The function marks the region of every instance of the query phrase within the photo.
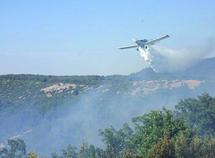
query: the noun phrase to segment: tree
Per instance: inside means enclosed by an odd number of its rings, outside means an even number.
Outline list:
[[[137,146],[137,150],[138,154],[144,157],[148,157],[149,152],[164,136],[168,138],[168,139],[172,139],[175,136],[180,132],[185,132],[188,130],[184,123],[181,119],[176,119],[171,111],[169,110],[164,109],[163,111],[153,111],[148,114],[142,115],[144,116],[137,117],[132,120],[135,125],[134,144],[138,145]]]
[[[174,144],[172,140],[173,139],[171,139],[166,136],[165,136],[157,143],[149,150],[148,155],[149,158],[174,158],[176,157],[175,154]]]
[[[13,158],[22,158],[26,156],[26,146],[23,140],[22,140],[18,138],[16,139],[9,139],[8,142],[8,154],[7,152],[8,157]]]
[[[107,158],[106,155],[105,151],[103,149],[95,147],[94,145],[88,145],[87,143],[83,143],[80,148],[78,156],[80,158]]]
[[[68,145],[66,150],[62,150],[62,156],[60,157],[65,158],[77,158],[77,154],[76,149],[77,151],[76,147],[71,146],[73,145]]]
[[[69,144],[66,149],[62,149],[61,154],[62,155],[58,155],[57,153],[52,153],[51,156],[53,158],[78,158],[77,148]]]
[[[176,106],[177,111],[176,112],[178,117],[183,118],[188,125],[198,133],[196,134],[203,135],[214,135],[215,137],[215,98],[214,98],[208,95],[210,94],[205,93],[203,94],[197,98],[190,98],[183,100],[180,101]]]
[[[103,142],[106,144],[106,151],[107,157],[116,158],[114,157],[119,157],[121,153],[129,148],[130,148],[131,151],[133,149],[132,145],[131,140],[133,133],[132,129],[127,125],[129,124],[124,124],[123,128],[118,130],[114,129],[112,126],[109,128],[103,129],[105,130],[100,131],[100,134],[102,137]]]
[[[37,154],[33,152],[32,152],[28,153],[28,154],[27,158],[39,158]]]

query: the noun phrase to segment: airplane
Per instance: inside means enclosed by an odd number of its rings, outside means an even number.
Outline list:
[[[122,47],[118,48],[120,49],[124,49],[137,48],[137,51],[141,51],[142,49],[144,51],[148,49],[149,47],[149,46],[153,45],[158,42],[165,39],[171,37],[168,35],[166,35],[164,36],[154,40],[149,41],[146,39],[141,40],[137,40],[133,41],[136,43],[133,45]]]

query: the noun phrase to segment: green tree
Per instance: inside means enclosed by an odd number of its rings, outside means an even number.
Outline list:
[[[176,112],[178,116],[179,117],[184,119],[192,129],[194,129],[198,134],[203,135],[215,135],[215,98],[214,98],[208,95],[210,94],[205,93],[203,94],[197,98],[190,98],[180,101],[176,106],[177,111]]]
[[[137,117],[133,119],[133,123],[135,124],[135,129],[134,142],[137,146],[137,151],[141,156],[146,157],[148,156],[149,152],[153,147],[155,145],[161,140],[164,136],[170,139],[171,139],[175,136],[181,131],[185,132],[188,130],[184,123],[181,119],[176,119],[171,111],[169,110],[164,109],[163,111],[153,111],[148,114],[142,115],[144,116]]]
[[[132,129],[126,124],[124,124],[123,128],[118,130],[114,129],[113,127],[107,128],[104,130],[100,131],[100,135],[102,136],[102,139],[106,146],[106,153],[107,157],[115,158],[120,156],[120,155],[124,150],[128,151],[127,150],[129,147],[131,151],[133,148],[132,143],[131,141],[133,133]]]

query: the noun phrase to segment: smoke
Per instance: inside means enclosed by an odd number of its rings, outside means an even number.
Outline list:
[[[62,105],[59,105],[45,113],[40,113],[37,105],[25,104],[27,105],[18,106],[13,109],[5,109],[0,112],[0,148],[6,144],[7,139],[18,138],[24,139],[27,145],[27,150],[36,152],[43,157],[49,157],[51,152],[58,152],[69,144],[79,147],[81,143],[86,142],[94,144],[101,147],[104,146],[99,135],[99,130],[112,126],[119,129],[125,122],[129,122],[134,117],[148,112],[151,110],[160,109],[164,106],[168,106],[172,108],[177,101],[185,96],[181,91],[171,91],[167,92],[162,90],[162,91],[146,96],[142,93],[135,95],[135,93],[143,88],[142,86],[133,87],[136,80],[133,81],[125,80],[125,82],[121,80],[116,81],[112,77],[111,81],[101,83],[98,87],[90,88],[85,92],[70,98],[66,103],[62,100]],[[192,89],[192,94],[196,93]],[[189,94],[186,91],[186,97]],[[126,86],[129,85],[130,89]]]
[[[113,87],[104,83],[97,88],[93,88],[87,92],[69,100],[66,104],[60,106],[53,109],[44,115],[39,113],[38,109],[34,106],[23,105],[12,112],[5,110],[4,113],[0,113],[1,124],[0,137],[0,143],[6,144],[7,139],[16,138],[18,137],[25,140],[29,151],[34,151],[43,156],[49,156],[53,152],[58,152],[69,144],[79,147],[84,142],[91,143],[101,147],[104,146],[99,135],[99,130],[112,126],[119,128],[126,122],[130,121],[134,117],[148,112],[153,109],[158,109],[163,107],[166,103],[158,97],[153,96],[141,97],[136,97],[129,95],[122,95],[113,90]]]
[[[112,81],[111,84],[105,83],[101,83],[99,87],[90,89],[86,92],[73,97],[63,105],[61,105],[42,115],[35,105],[27,105],[17,106],[16,109],[4,109],[4,111],[0,111],[0,128],[0,149],[2,145],[2,141],[6,145],[6,140],[12,137],[20,137],[25,140],[29,151],[34,151],[42,155],[50,155],[51,152],[58,152],[69,144],[72,144],[78,146],[83,142],[88,142],[99,146],[103,145],[99,136],[99,129],[103,129],[108,127],[111,125],[117,128],[121,128],[122,124],[128,121],[133,117],[149,112],[151,110],[160,109],[164,106],[168,106],[172,107],[177,101],[185,96],[185,93],[175,91],[156,93],[152,95],[143,96],[133,96],[127,93],[124,83],[133,85],[133,81],[129,82],[127,79],[125,83]],[[141,55],[152,68],[157,71],[172,71],[181,70],[190,66],[201,59],[208,56],[214,49],[213,45],[209,44],[192,48],[179,50],[156,46],[150,48],[144,52],[141,52]],[[121,90],[125,94],[119,94],[117,87]],[[134,92],[139,89],[132,89]],[[191,94],[195,93],[193,90]]]
[[[159,72],[165,72],[182,71],[200,61],[200,60],[213,55],[215,48],[215,41],[211,39],[207,43],[195,44],[195,46],[191,46],[185,47],[182,49],[175,49],[154,45],[156,46],[152,46],[145,50],[140,50],[140,54],[144,59],[148,66],[154,69],[154,71]]]
[[[48,115],[52,117],[45,116],[38,124],[32,127],[32,132],[25,136],[25,140],[30,150],[35,150],[39,153],[46,154],[47,156],[51,152],[59,152],[60,149],[65,148],[68,144],[72,144],[76,146],[80,146],[84,142],[92,143],[98,146],[104,146],[99,135],[99,130],[112,126],[116,128],[121,128],[122,124],[128,121],[133,117],[140,115],[152,109],[155,109],[157,104],[152,104],[155,106],[143,106],[145,105],[144,101],[138,102],[129,97],[117,95],[112,93],[104,93],[103,90],[97,90],[93,89],[93,90],[81,96],[80,97],[77,102],[74,103],[73,101],[69,102],[61,108],[57,109],[49,114]]]

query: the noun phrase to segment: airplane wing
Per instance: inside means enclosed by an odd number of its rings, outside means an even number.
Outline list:
[[[158,42],[162,40],[170,37],[171,36],[167,35],[165,36],[164,36],[160,38],[150,41],[145,44],[149,45],[153,45]]]
[[[139,47],[136,45],[132,45],[128,46],[119,48],[120,49],[126,49]]]

